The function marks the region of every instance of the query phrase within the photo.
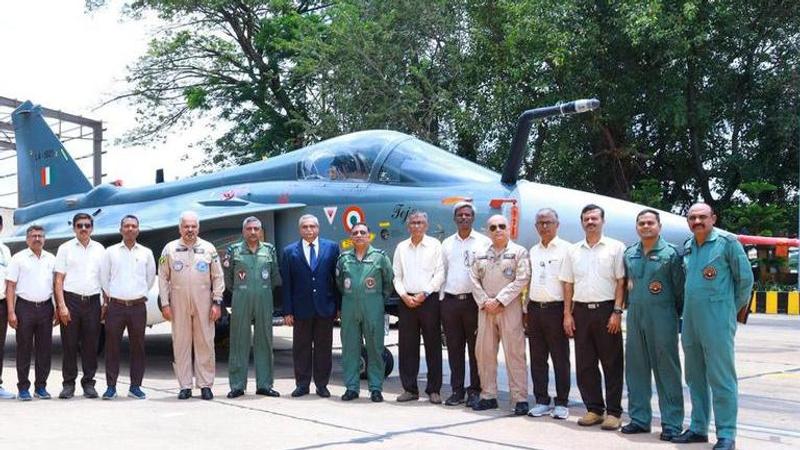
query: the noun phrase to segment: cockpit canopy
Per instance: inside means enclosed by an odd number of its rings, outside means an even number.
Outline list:
[[[468,183],[475,182],[481,183],[499,181],[499,175],[494,172],[420,140],[400,133],[384,131],[369,131],[344,136],[319,143],[297,153],[300,157],[296,165],[297,180],[322,180],[334,182],[371,182],[385,184],[411,186],[425,186]]]

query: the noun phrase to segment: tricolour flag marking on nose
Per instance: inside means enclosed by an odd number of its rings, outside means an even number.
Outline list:
[[[43,186],[47,186],[51,184],[52,182],[50,167],[46,166],[41,168],[41,185]]]

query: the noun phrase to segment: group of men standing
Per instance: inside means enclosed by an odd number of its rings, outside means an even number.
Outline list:
[[[106,390],[102,399],[116,398],[116,386],[120,362],[120,343],[126,327],[129,335],[131,360],[129,396],[141,399],[147,397],[141,388],[145,365],[144,335],[146,323],[146,296],[155,279],[156,269],[152,251],[136,242],[139,232],[139,220],[133,215],[124,216],[120,224],[121,242],[106,249],[90,237],[94,225],[92,216],[79,212],[72,220],[75,237],[59,246],[56,255],[44,250],[45,232],[41,226],[33,225],[26,230],[27,248],[10,257],[8,247],[0,243],[0,264],[6,284],[0,312],[0,362],[2,357],[7,324],[16,329],[16,360],[18,396],[0,387],[0,397],[27,401],[33,398],[47,399],[52,398],[46,387],[51,365],[52,327],[59,324],[63,351],[63,383],[59,398],[68,399],[75,395],[78,373],[77,359],[80,354],[82,369],[80,383],[84,397],[97,398],[95,379],[101,323],[105,319]],[[34,392],[31,396],[29,375],[32,357],[35,362]]]
[[[200,387],[202,399],[211,399],[215,371],[214,323],[221,315],[224,286],[232,291],[229,399],[244,395],[252,341],[256,370],[256,394],[277,397],[273,384],[272,339],[273,289],[281,285],[285,324],[293,326],[294,398],[309,394],[312,378],[317,396],[329,397],[334,319],[341,318],[345,402],[358,398],[361,343],[365,343],[370,400],[382,402],[384,303],[394,289],[399,296],[399,369],[403,391],[396,401],[407,402],[419,399],[420,339],[424,341],[427,382],[424,390],[432,404],[442,403],[441,326],[446,338],[452,393],[444,402],[448,407],[463,403],[477,411],[497,408],[497,354],[502,341],[514,414],[566,419],[570,380],[570,337],[575,341],[577,383],[587,411],[577,424],[615,430],[621,427],[623,373],[627,375],[631,422],[621,429],[626,434],[650,432],[651,373],[655,378],[662,419],[661,439],[679,443],[707,442],[712,396],[719,449],[733,448],[736,428],[736,382],[733,345],[737,311],[748,303],[753,280],[746,254],[735,239],[714,229],[715,215],[707,204],[692,205],[687,220],[693,235],[681,250],[660,238],[660,213],[647,209],[638,214],[635,225],[640,241],[628,248],[603,234],[604,209],[591,204],[584,207],[579,218],[586,238],[572,245],[558,237],[559,217],[554,208],[539,209],[534,222],[540,241],[529,251],[511,241],[508,220],[500,214],[487,219],[487,238],[474,230],[475,207],[463,201],[452,209],[457,232],[441,242],[427,235],[427,213],[415,210],[406,219],[410,237],[398,244],[391,262],[385,252],[372,246],[366,222],[350,227],[352,249],[341,253],[335,242],[319,238],[319,222],[314,215],[304,215],[297,222],[301,239],[285,248],[279,261],[273,244],[262,242],[261,222],[253,216],[243,220],[242,237],[221,259],[212,244],[199,238],[198,215],[187,211],[180,216],[180,238],[167,244],[157,262],[162,314],[172,325],[174,368],[180,386],[179,399],[191,398],[193,385]],[[49,398],[47,390],[53,323],[60,323],[64,350],[62,399],[74,396],[77,379],[77,354],[81,354],[83,395],[94,399],[97,345],[101,319],[106,319],[106,399],[115,398],[119,363],[119,342],[127,327],[131,345],[131,397],[143,398],[145,301],[156,276],[152,252],[137,242],[139,220],[127,215],[120,223],[122,242],[106,249],[90,238],[93,218],[80,212],[72,219],[76,237],[59,247],[56,257],[44,250],[44,230],[36,225],[27,228],[27,248],[11,257],[7,247],[0,245],[0,265],[7,280],[0,334],[4,342],[6,322],[17,330],[17,364],[19,399],[29,400],[31,354],[35,355],[34,397]],[[691,426],[683,432],[683,402],[678,344],[679,318],[683,317],[683,349],[692,403]],[[525,339],[528,334],[535,405],[529,409]],[[548,395],[548,358],[554,366],[556,397]],[[628,336],[624,353],[621,324],[623,309],[628,307]],[[469,357],[470,385],[466,385],[466,353]],[[0,386],[0,397],[14,397]]]

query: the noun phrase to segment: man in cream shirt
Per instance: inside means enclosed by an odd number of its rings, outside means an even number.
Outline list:
[[[581,213],[581,223],[585,233],[585,239],[572,245],[569,249],[562,265],[559,279],[563,282],[564,296],[564,333],[575,338],[577,383],[587,412],[577,423],[582,426],[600,425],[603,430],[617,430],[620,426],[624,366],[621,327],[621,321],[624,287],[624,244],[603,235],[604,211],[601,207],[591,204],[584,207]],[[602,386],[604,380],[606,396],[604,400]],[[603,374],[602,379],[598,365],[602,364]]]
[[[562,285],[558,278],[560,270],[570,244],[557,236],[559,226],[558,213],[550,208],[543,208],[537,212],[535,226],[541,241],[530,249],[531,277],[527,310],[527,327],[531,364],[531,374],[536,405],[527,413],[532,417],[539,417],[549,413],[554,419],[568,419],[569,411],[567,406],[570,388],[570,354],[569,339],[564,332],[563,325],[564,302]],[[548,393],[549,376],[548,357],[552,358],[556,385],[555,407],[551,413],[550,403],[551,399]]]
[[[395,251],[393,260],[394,286],[402,301],[399,305],[399,372],[404,392],[396,398],[398,402],[417,400],[419,396],[417,383],[420,353],[420,333],[424,339],[426,364],[428,369],[426,391],[432,404],[441,404],[440,392],[442,381],[442,357],[441,346],[439,290],[444,280],[444,272],[441,243],[434,238],[426,235],[428,227],[427,213],[420,211],[414,211],[408,217],[407,222],[410,238],[399,243]]]

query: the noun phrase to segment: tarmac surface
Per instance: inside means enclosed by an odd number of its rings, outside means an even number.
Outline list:
[[[334,373],[329,387],[333,397],[324,400],[313,394],[297,399],[288,396],[294,387],[291,359],[291,328],[275,328],[276,388],[282,395],[279,399],[252,395],[255,389],[252,371],[247,395],[234,400],[227,399],[227,353],[217,352],[217,375],[214,401],[199,400],[199,390],[193,391],[196,397],[185,401],[176,400],[177,388],[171,365],[171,343],[168,324],[161,324],[147,331],[147,367],[143,389],[149,397],[143,401],[124,397],[128,387],[127,346],[123,351],[123,364],[117,388],[120,397],[112,401],[90,400],[78,396],[69,400],[0,401],[3,430],[0,434],[0,449],[63,449],[108,447],[118,449],[234,449],[265,448],[296,449],[359,448],[560,449],[708,449],[716,441],[712,427],[709,444],[678,445],[659,441],[657,414],[650,435],[627,436],[593,427],[586,429],[575,424],[584,411],[574,379],[570,397],[570,419],[513,417],[509,403],[504,365],[499,368],[500,409],[482,412],[427,403],[425,395],[417,402],[398,404],[394,398],[402,392],[396,367],[384,386],[385,403],[372,404],[364,381],[360,399],[345,404],[338,399],[342,392],[338,328],[335,332]],[[740,326],[736,339],[737,365],[739,384],[739,449],[800,448],[800,351],[800,317],[753,315],[746,326]],[[16,392],[14,330],[8,330],[3,371],[4,388]],[[55,329],[53,366],[47,390],[56,398],[61,388],[61,361],[59,331]],[[397,330],[392,329],[386,343],[397,358]],[[449,394],[449,373],[445,352],[443,399]],[[106,388],[102,361],[96,382],[100,394]],[[420,391],[425,391],[424,358],[420,378]],[[686,425],[691,408],[685,388]]]

